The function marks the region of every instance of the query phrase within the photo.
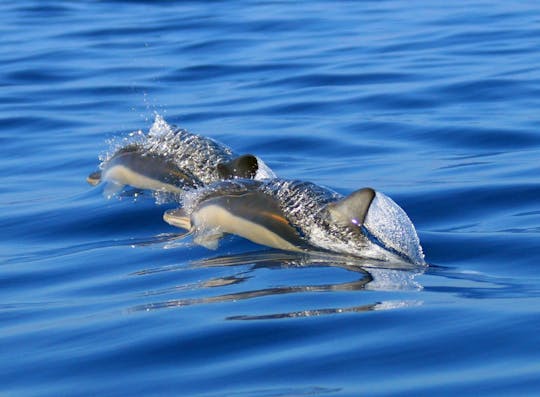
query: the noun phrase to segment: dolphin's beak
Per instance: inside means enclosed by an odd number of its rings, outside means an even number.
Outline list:
[[[96,171],[92,173],[86,178],[86,179],[89,184],[93,186],[95,186],[100,183],[101,179],[101,171]]]
[[[191,224],[190,217],[186,213],[183,208],[174,209],[168,210],[164,213],[163,217],[164,221],[176,227],[182,228],[186,230],[191,230]]]
[[[377,192],[369,208],[363,225],[372,239],[373,240],[387,250],[393,251],[415,265],[425,265],[424,256],[415,228],[411,221],[403,209],[398,206],[393,200],[379,192]]]

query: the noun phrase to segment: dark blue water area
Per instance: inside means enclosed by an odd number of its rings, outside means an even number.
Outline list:
[[[539,394],[540,379],[540,2],[452,1],[448,2],[380,1],[221,2],[61,1],[3,2],[0,27],[0,173],[0,392],[3,396],[122,395],[257,396],[417,396],[424,395],[527,396]],[[226,237],[215,252],[176,236],[180,231],[162,221],[163,212],[175,204],[157,202],[151,194],[122,194],[107,200],[101,186],[91,187],[84,180],[99,164],[98,156],[110,150],[108,141],[150,127],[156,114],[189,130],[222,141],[241,153],[256,153],[281,177],[307,180],[347,193],[369,185],[389,195],[406,210],[416,227],[430,266],[426,269],[375,268],[267,249],[234,236]]]

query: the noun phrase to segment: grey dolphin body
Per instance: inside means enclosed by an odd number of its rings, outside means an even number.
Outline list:
[[[103,180],[110,182],[116,185],[120,188],[127,185],[142,189],[179,193],[188,187],[195,187],[201,184],[197,178],[188,172],[180,169],[175,163],[165,156],[151,153],[146,153],[139,145],[129,145],[117,151],[108,161],[102,165],[102,169],[91,174],[87,177],[87,182],[95,186]]]
[[[96,185],[102,181],[112,182],[115,191],[126,185],[144,189],[181,193],[187,189],[201,187],[210,183],[225,179],[238,178],[255,178],[262,169],[269,170],[260,159],[252,155],[237,156],[230,148],[213,140],[167,124],[160,119],[162,130],[158,133],[148,133],[140,143],[130,144],[118,150],[108,159],[101,164],[101,169],[89,175],[87,179],[88,183]]]
[[[183,208],[166,212],[163,217],[166,222],[189,230],[195,234],[197,242],[212,248],[223,233],[236,234],[257,243],[280,249],[297,251],[306,248],[315,248],[362,257],[388,258],[404,260],[417,265],[425,264],[416,231],[404,211],[386,196],[369,188],[361,189],[345,197],[333,191],[308,182],[274,179],[263,181],[243,180],[223,181],[199,190],[185,199]]]

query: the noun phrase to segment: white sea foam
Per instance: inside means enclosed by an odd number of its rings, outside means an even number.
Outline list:
[[[173,131],[171,127],[164,119],[161,115],[157,114],[156,113],[154,121],[148,132],[148,136],[153,137],[151,136],[158,137],[174,132]]]
[[[416,281],[414,279],[417,273],[411,271],[387,269],[369,268],[369,272],[373,280],[367,284],[365,288],[371,290],[421,290],[423,287]]]
[[[277,177],[277,175],[265,164],[261,158],[257,157],[256,156],[258,164],[258,169],[256,174],[254,178],[256,180],[272,179]]]
[[[424,302],[419,300],[413,300],[409,301],[384,301],[377,304],[373,307],[373,310],[390,310],[406,308],[411,307],[417,307],[423,305]]]
[[[370,207],[364,223],[365,228],[386,247],[395,251],[400,254],[406,256],[413,263],[417,265],[425,265],[424,255],[414,226],[405,212],[394,201],[378,191]]]

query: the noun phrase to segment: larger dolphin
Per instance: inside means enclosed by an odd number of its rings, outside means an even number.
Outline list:
[[[188,230],[195,235],[195,241],[211,248],[216,246],[219,239],[224,233],[236,234],[257,243],[284,250],[297,251],[314,248],[361,257],[368,257],[385,260],[403,260],[416,265],[425,265],[424,257],[414,226],[404,211],[387,196],[370,188],[363,188],[345,197],[331,190],[312,183],[274,178],[266,181],[239,180],[219,182],[193,192],[185,198],[182,208],[167,211],[164,215],[164,220],[171,224]]]

